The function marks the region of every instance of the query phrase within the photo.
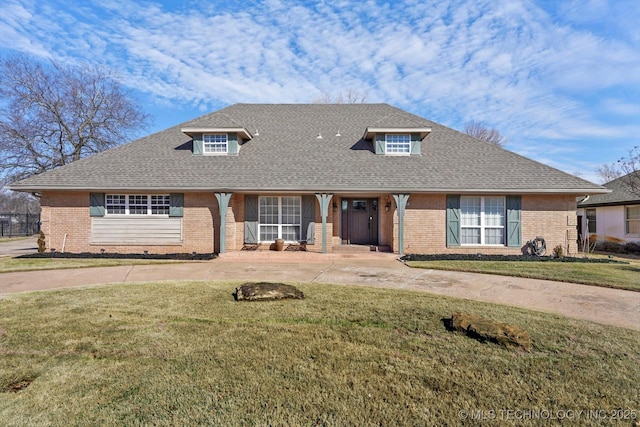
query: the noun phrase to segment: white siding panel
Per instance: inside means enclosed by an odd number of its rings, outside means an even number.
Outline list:
[[[153,217],[148,216],[146,217],[96,217],[92,218],[91,230],[91,243],[96,244],[142,244],[151,245],[182,244],[182,218]]]

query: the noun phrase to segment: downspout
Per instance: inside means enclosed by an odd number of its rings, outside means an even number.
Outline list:
[[[65,247],[67,238],[67,234],[65,233],[64,235],[62,247],[61,253],[64,253],[65,251]]]

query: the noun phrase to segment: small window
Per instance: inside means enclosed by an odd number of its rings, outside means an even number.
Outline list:
[[[225,132],[221,134],[203,134],[204,153],[215,154],[226,154],[228,151],[228,136]]]
[[[625,212],[626,226],[625,228],[626,234],[635,235],[640,235],[640,206],[632,206],[630,207],[626,207]]]
[[[589,233],[596,233],[596,209],[586,209],[587,227],[588,234]]]
[[[126,195],[106,195],[106,210],[107,214],[126,214]]]
[[[151,195],[151,213],[154,215],[169,215],[170,205],[170,195]]]
[[[411,144],[411,139],[409,134],[386,134],[385,146],[386,144],[385,152],[388,154],[410,154]]]

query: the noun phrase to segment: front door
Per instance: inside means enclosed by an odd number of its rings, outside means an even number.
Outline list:
[[[342,199],[342,237],[343,243],[359,245],[378,245],[378,199]]]

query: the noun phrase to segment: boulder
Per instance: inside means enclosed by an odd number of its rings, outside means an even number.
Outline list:
[[[270,300],[293,299],[304,299],[304,293],[294,286],[281,283],[259,282],[248,282],[250,283],[245,283],[238,287],[233,295],[236,301],[257,301]]]
[[[500,323],[464,312],[454,312],[448,323],[453,330],[465,333],[466,335],[481,341],[490,341],[506,347],[510,347],[521,348],[528,352],[531,352],[531,340],[527,331],[519,327],[504,323]]]

